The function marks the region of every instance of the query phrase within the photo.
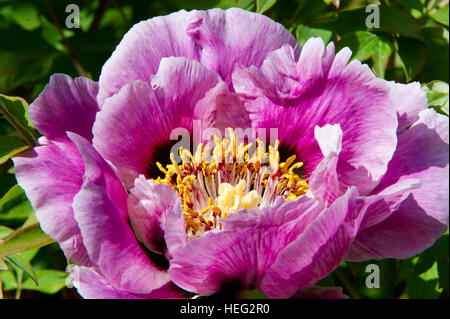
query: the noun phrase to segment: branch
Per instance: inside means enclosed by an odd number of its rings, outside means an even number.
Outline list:
[[[87,77],[87,73],[86,71],[80,63],[75,52],[67,39],[64,35],[62,28],[56,16],[52,6],[51,5],[48,0],[44,0],[44,2],[48,10],[50,15],[58,30],[62,38],[63,42],[69,53],[69,56],[78,72],[81,76]]]
[[[108,0],[100,0],[100,2],[95,14],[94,18],[89,28],[89,32],[90,31],[97,29],[102,18],[107,8],[108,4]]]

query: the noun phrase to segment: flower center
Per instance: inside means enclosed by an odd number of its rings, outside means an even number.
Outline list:
[[[214,145],[211,156],[209,147],[204,148],[203,144],[199,144],[194,155],[188,150],[180,148],[179,153],[183,163],[179,164],[175,161],[174,153],[170,154],[171,163],[164,168],[159,162],[155,163],[164,174],[164,178],[158,177],[154,182],[169,185],[176,191],[180,198],[189,238],[196,237],[211,229],[222,230],[222,225],[221,221],[231,214],[243,209],[254,209],[258,210],[273,203],[277,196],[282,196],[287,200],[295,199],[308,191],[308,185],[306,181],[298,176],[294,171],[302,166],[303,162],[295,162],[296,156],[291,156],[284,162],[280,163],[280,158],[278,150],[279,143],[278,139],[273,147],[269,145],[267,153],[264,143],[258,138],[255,153],[250,157],[249,153],[252,143],[245,145],[241,143],[237,146],[237,138],[233,130],[229,128],[230,140],[225,139],[221,140],[214,135]]]

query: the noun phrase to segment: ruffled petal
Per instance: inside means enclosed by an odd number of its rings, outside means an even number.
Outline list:
[[[83,240],[93,264],[97,266],[105,278],[118,289],[125,290],[133,293],[144,294],[161,287],[169,281],[166,273],[151,262],[139,245],[128,223],[125,215],[120,212],[126,209],[126,201],[122,200],[127,193],[118,180],[115,174],[105,161],[100,157],[89,142],[76,134],[70,133],[69,136],[79,148],[85,163],[85,171],[82,188],[75,197],[73,202],[74,214],[80,228]]]
[[[166,16],[156,17],[137,24],[126,34],[111,57],[104,66],[100,78],[99,101],[101,105],[107,97],[114,95],[126,84],[138,80],[150,83],[151,75],[155,74],[162,58],[172,56],[181,56],[196,60],[218,73],[228,85],[231,81],[231,74],[236,63],[248,66],[253,65],[260,66],[267,54],[285,44],[291,45],[298,54],[300,49],[294,37],[280,24],[263,15],[236,8],[232,8],[227,10],[215,9],[204,11],[179,11]]]
[[[415,178],[403,180],[388,187],[376,195],[368,196],[365,199],[367,210],[362,221],[359,232],[363,230],[379,223],[390,216],[390,214],[397,210],[403,201],[410,195],[412,191],[421,187],[421,181]]]
[[[153,252],[160,253],[164,253],[168,247],[165,240],[165,232],[167,223],[175,230],[181,230],[170,233],[175,237],[168,242],[174,245],[185,245],[186,239],[185,223],[181,211],[181,207],[180,198],[170,186],[162,184],[155,183],[145,179],[142,175],[135,180],[135,186],[130,192],[128,199],[128,206],[131,224],[137,239]],[[176,219],[168,216],[168,215],[180,217]]]
[[[398,147],[384,177],[374,192],[380,192],[392,185],[397,185],[408,179],[420,179],[421,187],[413,190],[397,209],[380,223],[366,229],[359,234],[347,258],[355,261],[372,259],[395,258],[409,258],[429,247],[444,233],[448,225],[449,203],[449,157],[448,118],[435,112],[432,108],[419,112],[419,119],[410,129],[399,136]]]
[[[93,143],[97,150],[116,167],[127,188],[131,188],[135,179],[141,174],[154,177],[155,173],[159,173],[156,163],[158,156],[164,161],[169,161],[170,149],[179,137],[175,130],[183,129],[189,133],[193,131],[194,122],[198,121],[202,127],[231,126],[240,125],[245,119],[246,114],[242,107],[239,111],[239,104],[230,105],[229,101],[225,103],[226,99],[230,94],[227,87],[215,72],[207,69],[196,61],[180,58],[166,58],[161,61],[159,70],[152,80],[152,87],[141,81],[136,81],[126,85],[115,95],[105,101],[101,112],[99,112],[93,129],[94,133]],[[174,154],[178,154],[178,150],[174,150]]]
[[[169,271],[170,278],[179,286],[187,290],[204,295],[209,295],[224,289],[254,289],[258,287],[266,271],[272,264],[281,250],[294,240],[304,231],[305,227],[323,211],[324,205],[318,201],[304,196],[294,201],[286,201],[281,198],[271,207],[263,208],[261,212],[243,210],[229,216],[223,222],[223,231],[210,231],[200,237],[191,239],[184,249],[177,250],[171,261]]]
[[[63,74],[55,74],[51,76],[50,81],[38,98],[30,105],[29,111],[31,120],[35,127],[44,135],[51,139],[53,139],[66,136],[66,131],[70,131],[78,134],[89,140],[92,140],[92,127],[95,120],[95,116],[99,109],[96,98],[98,91],[98,84],[88,78],[80,77],[73,80],[70,76]]]
[[[337,166],[342,145],[342,131],[339,124],[331,125],[328,124],[321,128],[317,126],[315,128],[315,136],[324,157],[321,162],[317,165],[310,178],[309,183],[310,190],[314,195],[314,197],[319,198],[328,204],[330,204],[343,193],[340,188],[337,172]]]
[[[68,138],[56,141],[51,141],[42,136],[39,140],[40,145],[13,158],[15,169],[15,173],[18,183],[24,190],[34,209],[37,218],[44,232],[58,242],[68,259],[76,264],[89,266],[91,262],[84,246],[79,227],[74,217],[72,206],[73,198],[81,188],[84,169],[84,164],[80,154],[75,145]]]
[[[284,298],[294,295],[299,289],[310,286],[333,271],[338,266],[345,256],[356,234],[363,215],[361,208],[363,203],[357,200],[358,193],[356,188],[351,188],[348,192],[338,199],[315,220],[311,223],[303,233],[280,252],[273,264],[267,271],[261,284],[261,290],[271,298]]]
[[[388,82],[391,89],[390,92],[391,98],[397,111],[398,121],[398,133],[400,134],[404,132],[406,128],[418,120],[418,116],[419,112],[427,108],[428,104],[425,91],[421,89],[420,83],[416,82],[407,84],[403,84],[392,82]]]
[[[91,268],[72,266],[70,269],[70,278],[73,284],[77,289],[78,293],[84,298],[89,299],[181,299],[186,298],[186,294],[180,289],[170,282],[148,294],[135,294],[125,290],[121,290],[116,288],[112,285],[100,274]]]
[[[233,82],[236,92],[244,99],[244,103],[249,112],[254,127],[278,128],[278,138],[283,146],[287,148],[303,162],[306,175],[309,176],[323,157],[314,135],[314,128],[318,126],[322,127],[327,124],[340,124],[343,133],[342,144],[337,171],[341,186],[344,190],[349,186],[358,186],[362,194],[368,194],[376,185],[385,172],[396,146],[397,117],[389,94],[390,88],[386,81],[376,78],[368,66],[355,60],[346,66],[350,54],[347,48],[333,56],[334,46],[330,43],[326,49],[321,39],[310,39],[302,49],[300,57],[297,62],[294,52],[288,45],[271,53],[260,68],[237,68],[233,74]]]

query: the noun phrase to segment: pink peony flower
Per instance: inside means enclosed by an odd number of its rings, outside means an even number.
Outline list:
[[[43,230],[58,242],[69,260],[78,266],[72,268],[71,277],[80,294],[87,298],[179,298],[258,288],[272,298],[301,297],[344,297],[339,289],[314,288],[314,284],[330,273],[344,260],[358,261],[387,258],[409,258],[429,247],[443,234],[448,224],[448,119],[428,108],[426,98],[418,83],[399,84],[376,78],[368,67],[355,60],[349,63],[351,52],[346,48],[335,54],[333,42],[326,47],[321,39],[311,39],[301,48],[285,28],[265,16],[238,9],[181,12],[140,22],[128,32],[104,66],[98,84],[85,78],[72,79],[64,74],[52,75],[49,84],[30,107],[31,121],[43,135],[38,146],[14,159],[16,176],[31,202]],[[277,129],[279,139],[266,152],[261,141],[253,154],[248,143],[239,144],[238,128],[251,128],[253,139],[266,129]],[[175,141],[169,136],[177,127],[204,142],[191,151],[180,149],[181,163],[169,152]],[[221,137],[205,137],[206,128],[216,128]]]

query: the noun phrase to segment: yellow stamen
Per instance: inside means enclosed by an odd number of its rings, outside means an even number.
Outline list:
[[[164,168],[160,163],[156,163],[157,166],[166,177],[153,179],[154,182],[171,186],[180,197],[188,234],[195,236],[211,229],[221,229],[221,219],[225,219],[229,215],[243,209],[255,209],[259,210],[262,205],[269,206],[276,196],[282,196],[287,200],[294,200],[308,191],[308,183],[297,175],[294,170],[303,166],[303,162],[295,162],[296,156],[291,156],[284,162],[280,164],[280,155],[278,149],[280,144],[278,139],[273,147],[269,145],[267,154],[263,142],[257,137],[257,146],[253,155],[248,154],[252,143],[238,145],[237,137],[233,130],[229,128],[230,139],[221,139],[217,135],[213,137],[215,146],[212,150],[212,158],[208,159],[210,152],[209,148],[199,144],[196,149],[194,155],[188,150],[180,148],[179,153],[182,163],[178,164],[175,160],[174,154],[170,154],[171,163]]]

